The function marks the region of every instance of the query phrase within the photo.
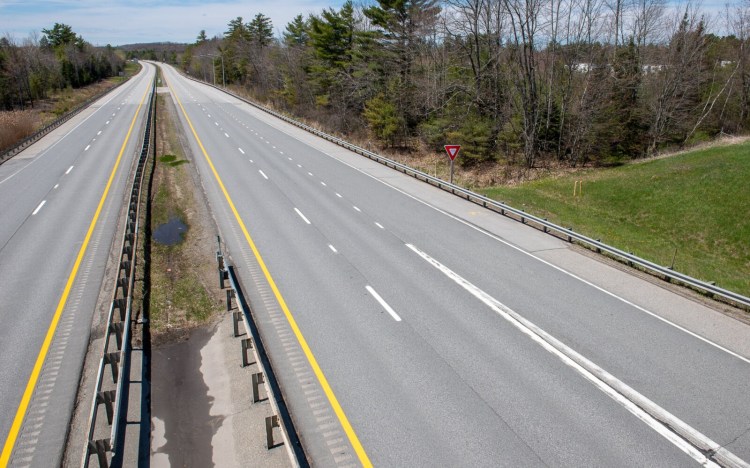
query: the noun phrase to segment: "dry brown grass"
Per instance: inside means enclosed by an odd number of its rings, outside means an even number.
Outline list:
[[[39,121],[38,115],[34,111],[28,110],[23,111],[0,111],[0,151],[10,147],[30,135],[35,131]]]

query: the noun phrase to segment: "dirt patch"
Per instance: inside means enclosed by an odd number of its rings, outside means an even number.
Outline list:
[[[160,94],[158,105],[159,111],[156,128],[157,146],[157,156],[152,195],[152,214],[151,231],[156,231],[159,226],[178,220],[186,226],[180,240],[170,245],[161,244],[152,238],[150,313],[152,340],[155,347],[176,341],[186,340],[195,328],[209,322],[222,308],[222,297],[218,285],[218,276],[215,256],[216,244],[216,230],[199,186],[193,176],[193,160],[177,122],[176,110],[171,99]]]

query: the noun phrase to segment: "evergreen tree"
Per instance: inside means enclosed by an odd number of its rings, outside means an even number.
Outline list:
[[[295,47],[293,46],[299,47],[307,45],[310,39],[310,26],[309,21],[305,20],[302,15],[297,15],[291,22],[287,24],[285,32],[283,33],[284,43],[288,46]]]
[[[259,12],[246,27],[250,42],[262,49],[269,46],[273,40],[273,28],[271,19]]]

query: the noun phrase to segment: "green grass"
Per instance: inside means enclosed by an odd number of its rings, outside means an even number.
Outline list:
[[[164,163],[172,167],[176,167],[185,164],[190,162],[184,159],[177,159],[177,156],[173,155],[164,155],[159,158],[159,162]]]
[[[706,281],[714,281],[721,287],[750,296],[750,143],[745,143],[696,151],[673,157],[608,169],[593,169],[574,174],[538,180],[515,187],[494,187],[481,191],[486,195],[574,230],[662,265],[669,266],[676,248],[674,269]],[[572,196],[576,180],[583,180],[583,196]]]
[[[124,71],[124,76],[116,76],[109,79],[114,83],[118,83],[126,80],[130,77],[133,76],[139,72],[141,68],[141,64],[127,61],[124,68],[123,73]]]

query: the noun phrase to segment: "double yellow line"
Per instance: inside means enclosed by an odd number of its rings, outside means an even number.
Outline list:
[[[30,402],[48,352],[79,269],[96,226],[107,197],[138,116],[150,88],[148,88],[142,97],[121,147],[115,163],[97,207],[66,283],[65,287],[61,296],[30,376],[13,421],[8,437],[5,441],[0,459],[0,467],[4,468],[8,466],[13,449],[21,428]]]
[[[182,112],[229,206],[271,289],[291,328],[295,335],[325,394],[360,461],[364,467],[372,467],[371,462],[328,382],[315,357],[306,341],[268,269],[222,181],[215,167],[184,108],[183,104],[163,74],[164,79],[170,89]]]

